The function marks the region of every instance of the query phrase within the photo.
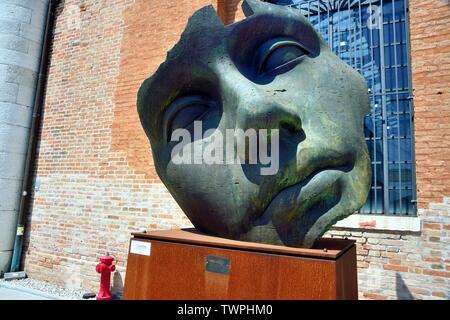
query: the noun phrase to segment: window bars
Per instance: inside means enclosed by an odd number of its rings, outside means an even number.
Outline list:
[[[366,203],[358,213],[369,214],[407,216],[416,216],[415,164],[414,159],[413,128],[413,108],[410,67],[408,5],[406,0],[279,0],[271,2],[281,5],[287,5],[298,9],[312,24],[338,56],[362,74],[367,81],[371,103],[371,112],[365,117],[364,126],[366,140],[372,162],[372,186]]]

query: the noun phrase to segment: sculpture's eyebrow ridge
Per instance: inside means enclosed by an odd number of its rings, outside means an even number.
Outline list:
[[[305,18],[295,15],[291,14],[281,14],[275,15],[269,14],[257,14],[230,26],[230,35],[231,43],[240,43],[237,45],[250,47],[262,42],[272,37],[283,36],[287,36],[291,37],[297,41],[309,52],[312,57],[318,56],[320,52],[320,39],[313,27],[309,24]]]
[[[212,94],[216,91],[217,81],[217,76],[214,71],[205,64],[201,63],[195,63],[195,66],[182,58],[166,61],[153,76],[145,80],[138,93],[138,112],[146,115],[141,118],[145,125],[146,133],[154,137],[159,136],[162,122],[162,116],[169,105],[178,98],[185,95],[208,93]]]

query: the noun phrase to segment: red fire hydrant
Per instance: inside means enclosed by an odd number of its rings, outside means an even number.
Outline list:
[[[96,265],[96,271],[101,274],[100,285],[100,290],[97,296],[96,300],[111,300],[112,298],[110,292],[110,287],[111,273],[115,271],[115,265],[111,264],[114,260],[114,257],[110,256],[107,252],[105,256],[100,257],[100,263]]]

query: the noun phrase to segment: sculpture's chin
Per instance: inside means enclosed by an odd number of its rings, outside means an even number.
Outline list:
[[[340,200],[342,192],[341,188],[342,186],[341,179],[345,172],[338,170],[323,170],[316,174],[306,181],[301,182],[282,190],[271,202],[262,215],[254,221],[253,227],[249,232],[242,236],[242,240],[286,245],[297,247],[306,247],[304,240],[308,230],[313,226],[318,219],[337,204]]]

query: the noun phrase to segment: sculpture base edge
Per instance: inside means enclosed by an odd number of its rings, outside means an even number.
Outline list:
[[[335,299],[346,299],[353,300],[358,298],[356,258],[356,248],[354,240],[338,239],[321,239],[313,249],[295,248],[231,240],[202,234],[194,229],[177,229],[143,233],[134,233],[131,239],[125,281],[124,300],[180,299],[184,300],[233,299],[303,299],[312,300]]]

